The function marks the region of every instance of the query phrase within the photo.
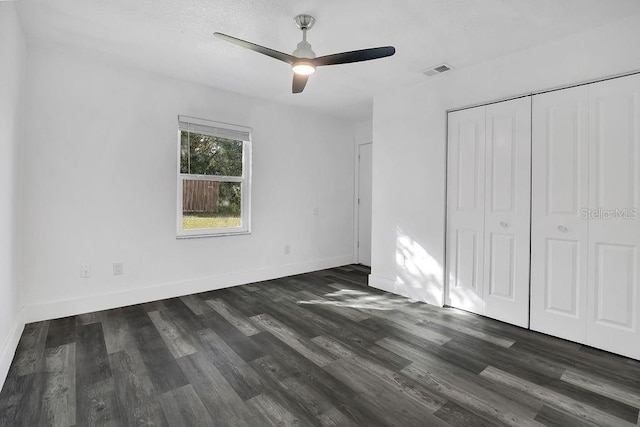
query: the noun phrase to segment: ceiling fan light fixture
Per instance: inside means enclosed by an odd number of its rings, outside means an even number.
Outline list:
[[[292,67],[294,73],[295,73],[299,75],[309,75],[314,73],[315,71],[315,67],[312,63],[305,61],[299,61],[295,63],[294,63]]]

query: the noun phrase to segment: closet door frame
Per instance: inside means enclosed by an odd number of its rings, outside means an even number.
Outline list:
[[[617,220],[610,232],[598,230],[603,222],[594,223],[585,217],[599,211],[610,211],[621,207],[609,208],[601,203],[597,189],[603,180],[590,172],[604,161],[596,158],[592,154],[603,146],[597,139],[601,129],[593,125],[597,103],[589,93],[587,104],[588,139],[587,146],[587,205],[584,207],[584,187],[580,191],[580,225],[573,214],[565,217],[544,214],[534,219],[536,202],[531,204],[530,236],[531,246],[529,271],[530,279],[530,329],[589,345],[640,360],[640,72],[631,72],[531,93],[518,97],[447,111],[447,152],[445,232],[445,275],[444,298],[445,304],[492,317],[487,314],[486,304],[478,304],[474,310],[459,306],[451,297],[452,281],[456,280],[454,255],[458,252],[452,239],[451,213],[453,208],[450,187],[454,180],[450,162],[451,156],[450,136],[452,132],[451,113],[485,108],[490,105],[529,96],[535,102],[536,97],[566,91],[588,91],[611,85],[623,87],[625,80],[634,82],[633,94],[627,98],[628,104],[633,106],[628,126],[634,136],[632,144],[634,148],[626,156],[618,154],[618,164],[633,163],[632,180],[633,206],[622,206],[628,213],[625,223]],[[558,304],[555,315],[561,314],[557,319],[540,319],[555,304],[546,289],[533,289],[534,284],[545,287],[545,275],[555,274],[559,277],[567,271],[555,271],[549,266],[545,246],[552,241],[565,243],[565,259],[577,259],[578,263],[568,275],[570,281],[581,284],[574,287],[573,302],[569,309]],[[622,279],[625,285],[611,288],[602,280],[595,282],[594,278],[607,276],[604,272],[607,268],[610,272],[626,268],[628,274],[613,274],[614,281]],[[539,192],[540,185],[535,183],[545,172],[531,170],[531,198],[545,198],[548,194]],[[482,255],[482,278],[476,288],[484,296],[487,286],[484,282],[486,261]],[[585,228],[587,237],[586,244],[575,250],[568,247],[584,240]],[[557,328],[557,323],[573,323],[573,327]],[[538,154],[532,146],[532,168]],[[624,314],[617,313],[618,303],[622,305]],[[581,105],[579,116],[584,117],[585,113]],[[584,162],[584,150],[580,155],[580,162]],[[584,317],[586,326],[578,325]],[[617,168],[608,167],[617,174]],[[612,233],[621,238],[611,238]],[[612,298],[619,302],[611,303]],[[629,227],[631,219],[634,225]]]

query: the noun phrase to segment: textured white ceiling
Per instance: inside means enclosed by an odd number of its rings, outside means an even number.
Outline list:
[[[195,82],[358,120],[370,117],[373,95],[396,87],[414,84],[427,78],[420,71],[445,61],[457,69],[488,59],[615,21],[640,12],[640,1],[634,0],[265,0],[19,0],[19,12],[28,38],[34,43],[58,43],[77,47],[143,68]],[[394,57],[368,62],[318,68],[302,94],[291,94],[291,70],[286,64],[214,38],[211,33],[218,31],[285,52],[293,52],[302,35],[293,22],[294,15],[307,12],[316,18],[316,24],[307,37],[318,56],[345,51],[385,45],[394,45],[398,51]]]

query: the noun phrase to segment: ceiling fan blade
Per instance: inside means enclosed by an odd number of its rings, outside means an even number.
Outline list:
[[[339,53],[315,58],[313,61],[316,66],[332,65],[366,61],[391,56],[395,54],[395,48],[391,46],[386,46],[384,47],[379,47],[359,50]]]
[[[292,93],[301,93],[304,89],[308,80],[309,76],[310,75],[303,75],[295,74],[295,72],[293,76]]]
[[[254,51],[271,57],[290,64],[294,62],[296,58],[294,56],[281,52],[240,39],[221,33],[215,31],[214,36],[237,45]]]

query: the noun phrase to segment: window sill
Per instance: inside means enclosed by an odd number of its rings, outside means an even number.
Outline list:
[[[252,233],[248,230],[243,230],[241,231],[226,231],[222,232],[210,233],[205,232],[196,234],[180,234],[176,236],[177,240],[198,238],[217,237],[229,236],[240,235],[247,235]]]

